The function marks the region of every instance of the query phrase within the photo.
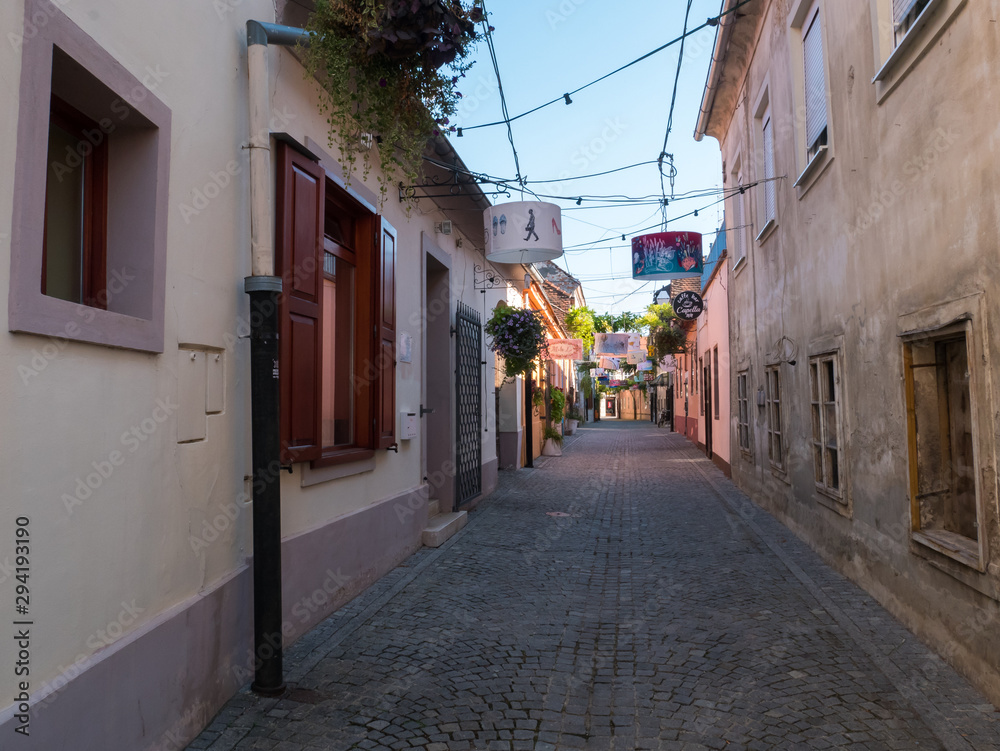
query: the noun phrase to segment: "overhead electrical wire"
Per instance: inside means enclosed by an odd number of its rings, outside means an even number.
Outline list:
[[[588,83],[518,115],[511,117],[505,112],[503,120],[458,128],[459,137],[463,131],[496,126],[505,124],[510,128],[510,123],[559,102],[564,102],[568,105],[572,103],[571,96],[607,79],[668,48],[705,28],[718,26],[721,18],[756,0],[744,0],[728,10],[708,19],[697,27],[643,55]]]
[[[657,161],[660,175],[661,194],[663,199],[662,213],[664,229],[667,223],[667,199],[664,178],[668,176],[671,187],[671,198],[674,198],[674,181],[677,171],[673,163],[673,156],[667,152],[667,146],[670,133],[672,129],[673,115],[677,96],[679,79],[681,72],[690,11],[694,0],[688,0],[685,14],[681,40],[667,121],[666,131],[662,149]],[[664,175],[663,166],[664,160],[669,160],[669,176]]]

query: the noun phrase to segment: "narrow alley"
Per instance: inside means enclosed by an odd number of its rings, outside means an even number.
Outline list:
[[[822,563],[808,547],[745,497],[683,437],[643,422],[602,421],[566,439],[563,457],[543,459],[532,469],[501,473],[500,488],[471,514],[469,526],[439,549],[423,549],[296,643],[285,655],[289,693],[279,699],[260,699],[244,688],[188,748],[227,751],[231,749],[426,749],[430,751],[491,751],[495,749],[662,749],[739,748],[1000,749],[1000,712],[866,594]]]

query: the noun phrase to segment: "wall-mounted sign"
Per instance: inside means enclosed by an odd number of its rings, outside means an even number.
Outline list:
[[[583,360],[583,344],[582,339],[550,339],[546,341],[550,359],[557,360],[563,359],[578,360]]]
[[[648,373],[644,374],[644,380],[647,382],[651,382],[654,380],[655,376],[651,373]]]
[[[699,277],[703,274],[702,237],[700,233],[690,232],[662,232],[634,237],[632,243],[633,278],[659,280],[692,277]]]
[[[684,320],[693,320],[699,317],[704,310],[704,302],[702,298],[698,293],[691,291],[683,291],[676,295],[673,302],[673,310],[676,316]]]
[[[487,259],[494,262],[509,263],[529,263],[555,259],[563,254],[560,207],[555,204],[536,201],[519,201],[490,206],[484,213],[484,231]]]

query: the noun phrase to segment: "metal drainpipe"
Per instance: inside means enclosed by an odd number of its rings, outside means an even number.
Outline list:
[[[271,193],[269,76],[267,53],[268,44],[291,45],[307,41],[309,35],[305,30],[250,20],[247,25],[250,129],[250,185],[252,276],[245,278],[245,290],[250,298],[252,469],[253,480],[254,676],[252,690],[261,696],[276,696],[286,691],[283,675],[280,488],[279,380],[278,363],[278,301],[283,281],[274,275],[272,208],[274,204]]]

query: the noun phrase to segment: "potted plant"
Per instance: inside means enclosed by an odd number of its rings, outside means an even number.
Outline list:
[[[555,428],[548,426],[543,430],[543,438],[544,442],[542,450],[542,454],[546,456],[561,456],[562,452],[561,448],[563,437]]]
[[[553,425],[561,425],[565,410],[566,397],[561,388],[554,386],[550,390],[549,400],[550,414],[550,418]]]
[[[567,418],[566,433],[569,435],[573,434],[577,428],[579,423],[583,418],[583,417],[575,403],[567,413]]]
[[[462,95],[456,88],[470,66],[466,59],[479,35],[475,26],[485,19],[480,1],[414,2],[407,0],[319,0],[307,28],[314,33],[303,53],[309,73],[317,78],[327,93],[322,106],[330,126],[330,143],[338,146],[349,175],[360,158],[367,177],[375,151],[382,171],[378,179],[383,199],[389,186],[395,185],[400,176],[410,184],[416,183],[427,141],[455,128],[449,122]]]
[[[504,360],[505,380],[527,373],[531,368],[535,360],[547,351],[545,331],[540,314],[531,310],[514,308],[506,305],[498,305],[485,327],[486,334],[491,338],[490,348]]]

